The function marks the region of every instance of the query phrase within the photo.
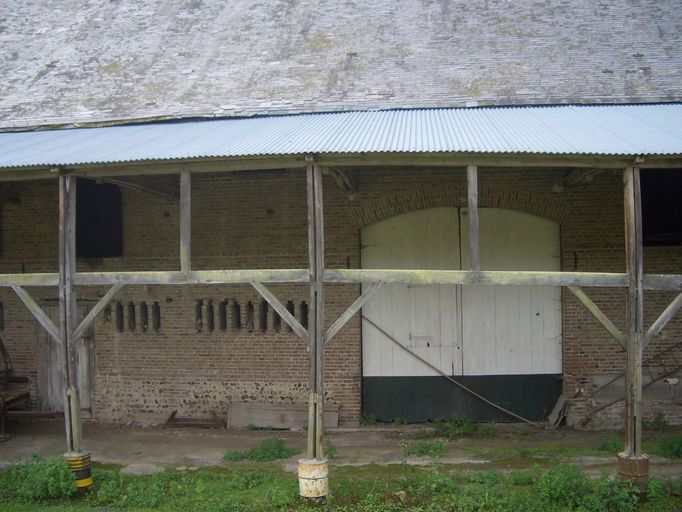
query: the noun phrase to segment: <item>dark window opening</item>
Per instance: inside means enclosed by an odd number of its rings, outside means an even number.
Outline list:
[[[123,305],[119,302],[116,303],[115,314],[115,319],[116,329],[119,333],[123,331],[124,324],[123,311]]]
[[[231,302],[231,326],[233,330],[241,330],[241,309],[240,304],[236,301]]]
[[[262,332],[266,332],[268,327],[267,323],[268,313],[268,304],[266,300],[262,300],[260,305],[259,316],[259,327]]]
[[[127,314],[128,324],[128,328],[131,332],[136,330],[136,321],[135,306],[133,302],[129,302],[127,308],[128,309]]]
[[[116,257],[122,256],[122,221],[121,192],[117,186],[104,183],[100,184],[92,180],[86,179],[77,179],[76,212],[76,257],[81,258],[93,258]]]
[[[662,170],[640,170],[642,197],[642,216],[643,242],[645,246],[675,246],[682,245],[682,202],[679,197],[682,190],[682,169],[668,169]]]
[[[246,329],[249,333],[254,331],[254,306],[253,304],[250,300],[247,304],[246,315]]]
[[[227,329],[227,309],[228,301],[221,301],[218,308],[219,318],[219,327],[222,332],[225,332]]]
[[[156,333],[160,331],[161,323],[161,317],[160,306],[158,302],[154,302],[152,308],[152,317],[153,329]]]
[[[143,301],[140,305],[140,322],[142,331],[146,333],[148,329],[149,325],[148,318],[148,308],[147,303]]]
[[[206,308],[206,319],[207,327],[208,331],[212,333],[215,329],[214,312],[214,306],[212,301],[208,301]]]

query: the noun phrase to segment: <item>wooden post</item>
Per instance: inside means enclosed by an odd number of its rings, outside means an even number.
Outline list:
[[[324,397],[323,384],[323,351],[324,323],[324,287],[323,283],[324,257],[323,199],[322,194],[322,174],[319,166],[311,163],[307,169],[308,211],[310,288],[309,322],[310,330],[310,417],[313,421],[308,430],[308,458],[321,460],[323,456],[322,442]]]
[[[648,479],[648,457],[642,454],[642,425],[641,410],[642,388],[642,360],[644,328],[643,323],[643,262],[641,196],[639,168],[629,167],[624,172],[625,241],[626,249],[626,265],[628,276],[628,296],[626,317],[627,321],[627,353],[625,403],[625,450],[619,456],[619,472],[622,478],[633,481],[641,489],[645,491]]]
[[[191,174],[187,171],[182,171],[180,178],[180,254],[181,271],[188,274],[191,270]]]
[[[471,271],[480,271],[480,244],[478,214],[478,168],[474,165],[468,165],[467,170],[468,196],[469,238],[469,258]]]

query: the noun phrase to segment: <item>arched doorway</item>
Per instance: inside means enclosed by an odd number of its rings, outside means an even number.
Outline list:
[[[363,353],[363,410],[383,422],[399,417],[408,421],[422,421],[459,415],[482,421],[506,421],[510,418],[458,388],[442,376],[441,372],[454,377],[496,403],[532,419],[541,419],[551,410],[561,390],[561,289],[554,287],[470,285],[464,286],[429,286],[390,284],[385,286],[364,308],[362,331]],[[383,220],[364,228],[362,235],[362,268],[468,269],[467,209],[446,207],[415,211]],[[480,208],[479,213],[481,266],[482,270],[560,270],[560,237],[558,224],[536,216],[499,208]],[[422,362],[414,354],[429,362],[438,372]],[[380,332],[373,324],[380,326],[389,336]]]

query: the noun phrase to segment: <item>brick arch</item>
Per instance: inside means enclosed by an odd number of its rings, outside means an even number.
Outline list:
[[[439,207],[467,207],[467,188],[449,185],[435,187],[424,187],[408,192],[397,193],[359,206],[351,211],[351,218],[354,224],[359,228],[370,225],[382,220],[402,214],[417,210]],[[479,206],[484,207],[501,208],[526,213],[547,219],[562,224],[568,216],[568,208],[564,202],[560,200],[547,195],[542,195],[520,189],[511,189],[492,187],[480,187],[479,192]]]

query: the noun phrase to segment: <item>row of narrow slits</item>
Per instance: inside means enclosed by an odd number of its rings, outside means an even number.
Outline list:
[[[224,300],[220,301],[206,300],[198,300],[195,304],[194,318],[196,331],[200,333],[204,332],[208,333],[234,331],[259,332],[292,332],[292,329],[281,317],[264,299],[259,304],[249,301],[241,303],[235,300]],[[304,328],[308,328],[308,304],[302,300],[297,306],[293,300],[287,300],[286,305],[287,311],[299,321]]]

